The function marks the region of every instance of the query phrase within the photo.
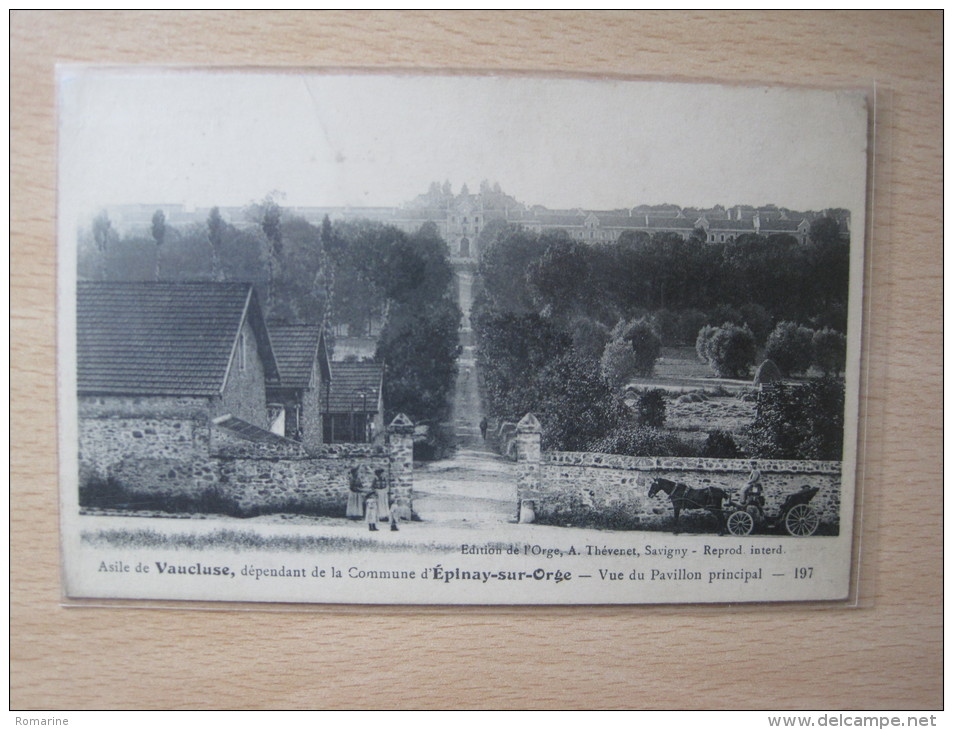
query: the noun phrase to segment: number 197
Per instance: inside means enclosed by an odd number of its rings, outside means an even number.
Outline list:
[[[794,577],[796,579],[811,579],[813,575],[813,567],[799,567],[795,568]]]

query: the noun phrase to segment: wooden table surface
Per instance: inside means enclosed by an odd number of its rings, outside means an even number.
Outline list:
[[[639,12],[51,12],[13,11],[11,18],[11,283],[12,307],[11,622],[11,705],[13,709],[148,708],[368,708],[370,686],[381,704],[394,708],[714,708],[936,709],[942,705],[942,367],[942,12]],[[61,607],[58,556],[54,320],[54,222],[55,188],[54,64],[59,62],[458,69],[626,74],[663,78],[878,88],[878,147],[872,254],[868,409],[860,608],[816,609],[795,606],[752,608],[329,609],[316,612],[147,610]]]

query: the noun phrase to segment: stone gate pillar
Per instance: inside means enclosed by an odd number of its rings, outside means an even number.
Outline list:
[[[541,427],[537,418],[532,413],[528,413],[517,423],[516,431],[517,481],[518,519],[520,523],[534,523],[537,505],[541,497]]]
[[[392,503],[392,514],[407,522],[412,519],[413,499],[413,443],[414,425],[405,414],[399,413],[387,428],[388,437],[389,457]]]

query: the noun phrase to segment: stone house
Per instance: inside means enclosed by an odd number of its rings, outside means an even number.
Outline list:
[[[400,415],[385,433],[382,420],[381,365],[342,363],[339,390],[330,388],[331,367],[320,326],[276,327],[277,338],[271,338],[251,284],[227,283],[79,282],[77,295],[78,457],[80,505],[87,508],[212,513],[247,516],[269,512],[297,512],[343,516],[353,467],[385,471],[401,516],[412,517],[412,423]],[[351,443],[322,444],[325,399],[332,395],[347,409]],[[270,430],[279,419],[287,430],[293,416],[296,440]]]
[[[383,409],[383,386],[384,366],[378,363],[366,362],[330,362],[331,377],[326,389],[324,421],[324,437],[328,443],[368,443],[379,442],[384,433]]]
[[[133,282],[79,282],[77,292],[77,382],[80,468],[87,476],[113,474],[115,469],[136,471],[148,464],[161,471],[167,465],[168,480],[180,472],[174,467],[208,455],[214,421],[227,422],[254,432],[268,428],[265,380],[279,381],[279,371],[257,296],[251,284],[215,282],[173,283]]]
[[[306,449],[314,449],[323,443],[323,416],[321,402],[326,394],[326,385],[330,382],[331,373],[323,326],[314,324],[270,324],[269,331],[272,345],[281,375],[280,379],[266,382],[266,395],[268,404],[270,423],[269,427],[272,432],[301,442]]]

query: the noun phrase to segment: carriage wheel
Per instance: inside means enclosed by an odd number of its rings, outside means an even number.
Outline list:
[[[791,536],[801,537],[813,535],[817,529],[819,524],[819,519],[816,512],[808,504],[799,504],[790,509],[785,516],[784,524],[787,531]]]
[[[727,519],[727,529],[732,535],[739,536],[747,536],[753,531],[754,525],[754,519],[748,512],[739,510],[731,513]]]

